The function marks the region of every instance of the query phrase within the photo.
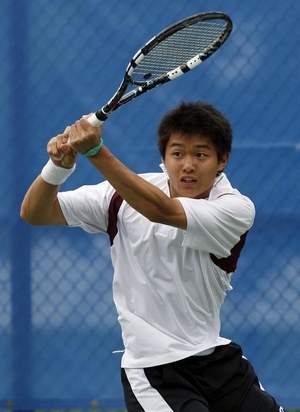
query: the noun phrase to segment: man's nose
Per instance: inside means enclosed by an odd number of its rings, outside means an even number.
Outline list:
[[[185,156],[184,160],[183,161],[183,171],[185,172],[189,172],[189,173],[194,171],[195,167],[193,158],[190,156]]]

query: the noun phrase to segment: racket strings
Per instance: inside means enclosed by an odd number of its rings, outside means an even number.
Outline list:
[[[213,48],[215,43],[222,37],[226,29],[226,22],[221,20],[215,21],[201,21],[190,26],[184,28],[176,32],[165,39],[152,49],[137,66],[134,71],[132,76],[133,80],[141,81],[145,79],[155,79],[185,63],[195,56],[202,53],[206,53],[209,49]]]

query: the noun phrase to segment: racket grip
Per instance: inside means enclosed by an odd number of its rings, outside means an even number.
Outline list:
[[[87,120],[92,126],[97,127],[101,126],[103,123],[103,121],[99,120],[96,115],[95,113],[93,114],[87,118]]]

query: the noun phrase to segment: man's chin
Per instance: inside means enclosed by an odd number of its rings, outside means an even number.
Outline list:
[[[196,199],[207,198],[209,194],[209,190],[202,190],[198,188],[193,187],[193,188],[180,187],[174,188],[171,187],[171,197],[183,197],[192,198]]]
[[[175,197],[184,197],[198,199],[203,198],[205,198],[208,197],[203,194],[195,191],[189,190],[181,190],[179,194]]]
[[[178,196],[181,197],[186,197],[196,199],[206,199],[209,195],[209,190],[201,191],[201,192],[194,190],[182,190],[181,193],[183,193]]]

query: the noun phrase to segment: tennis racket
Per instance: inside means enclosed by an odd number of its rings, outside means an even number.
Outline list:
[[[91,125],[98,126],[104,122],[112,112],[133,99],[154,88],[164,84],[181,76],[196,67],[218,50],[227,39],[231,32],[232,28],[232,21],[226,14],[219,12],[208,12],[194,15],[184,19],[168,27],[152,38],[139,50],[138,50],[129,63],[125,72],[124,77],[116,92],[106,104],[87,119]]]

